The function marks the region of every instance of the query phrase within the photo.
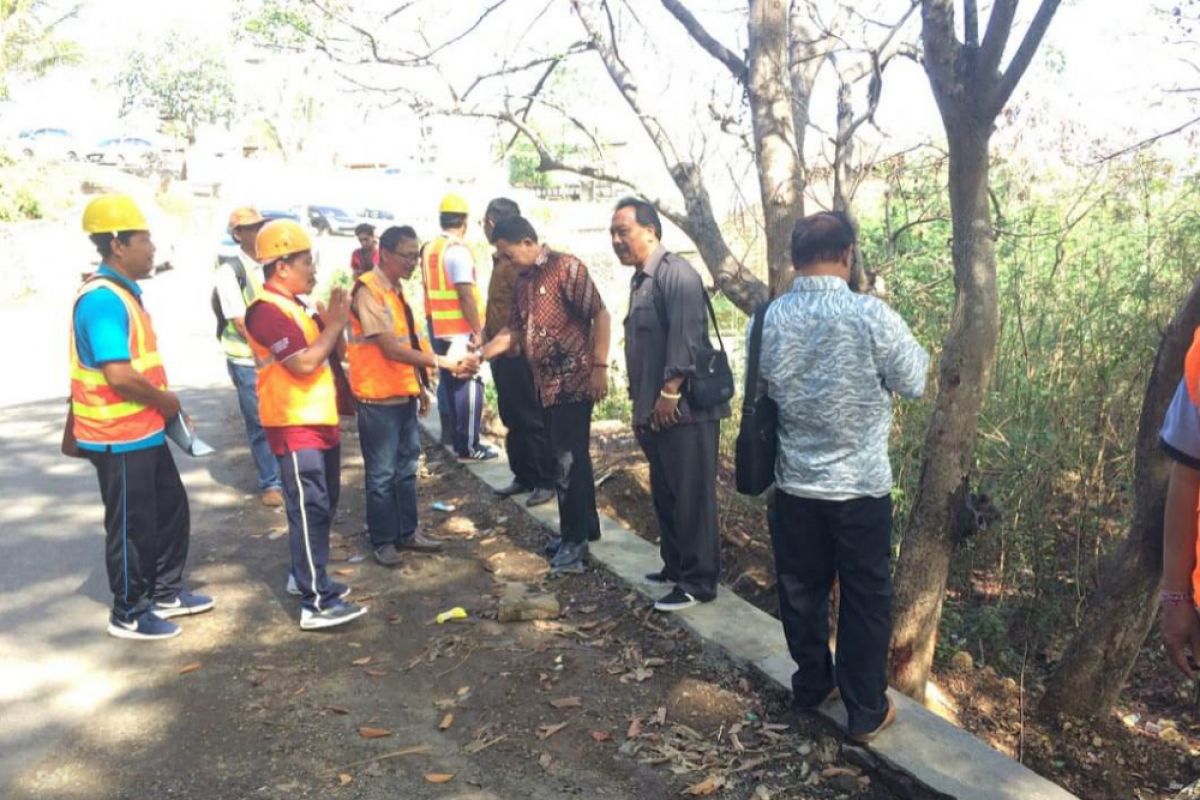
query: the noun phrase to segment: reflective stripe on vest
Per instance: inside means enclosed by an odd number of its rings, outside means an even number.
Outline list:
[[[445,266],[445,252],[452,245],[466,246],[461,240],[442,234],[422,251],[422,269],[426,311],[435,337],[444,338],[459,335],[468,335],[473,332],[463,312],[457,287],[450,279]],[[472,275],[472,289],[476,308],[482,322],[483,310],[474,271]]]
[[[359,319],[351,314],[351,334],[347,350],[350,367],[349,379],[354,394],[359,400],[376,401],[404,397],[414,397],[420,394],[421,388],[416,367],[389,359],[372,337],[364,337]],[[372,270],[360,276],[356,282],[387,308],[392,320],[392,332],[400,346],[411,349],[411,345],[404,300],[398,291],[387,286],[377,271]]]
[[[272,357],[269,349],[250,336],[249,343],[258,366],[257,385],[261,425],[268,427],[338,425],[336,386],[332,369],[327,360],[309,375],[297,375]],[[281,310],[302,331],[307,345],[312,345],[321,333],[316,322],[299,302],[265,290],[251,304],[267,303]]]
[[[69,341],[69,356],[72,410],[74,417],[74,435],[78,442],[98,446],[128,444],[141,441],[163,431],[165,424],[161,412],[152,407],[124,398],[112,388],[102,369],[85,366],[78,356],[73,313]],[[94,277],[79,288],[75,303],[89,292],[102,288],[110,289],[124,306],[129,320],[130,367],[157,388],[166,390],[167,380],[150,318],[136,298],[128,289],[115,281]]]

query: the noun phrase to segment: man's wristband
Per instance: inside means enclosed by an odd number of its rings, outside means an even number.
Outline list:
[[[1191,599],[1191,595],[1187,592],[1165,591],[1160,591],[1160,605],[1163,607],[1172,607],[1187,604]]]
[[[683,397],[681,392],[670,393],[664,389],[660,391],[660,396],[665,399],[676,401],[680,400]]]

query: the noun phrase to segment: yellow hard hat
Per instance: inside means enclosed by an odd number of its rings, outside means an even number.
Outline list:
[[[87,234],[113,234],[124,231],[149,231],[149,226],[144,216],[131,197],[123,194],[105,194],[90,201],[83,212],[82,227]]]
[[[439,213],[458,214],[467,214],[469,210],[467,202],[461,195],[454,193],[448,193],[442,199],[439,208]]]
[[[261,263],[266,264],[283,257],[308,250],[313,250],[312,242],[306,230],[293,219],[281,218],[270,221],[261,228],[255,241],[256,259]]]

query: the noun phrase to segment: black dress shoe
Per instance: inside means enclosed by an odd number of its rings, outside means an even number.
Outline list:
[[[494,489],[494,493],[502,497],[509,497],[529,491],[528,487],[515,480],[506,486]]]
[[[547,503],[554,499],[556,495],[555,491],[548,488],[543,488],[539,487],[534,489],[529,495],[525,502],[526,507],[530,508]]]

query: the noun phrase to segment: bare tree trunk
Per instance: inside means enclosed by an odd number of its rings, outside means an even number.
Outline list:
[[[956,299],[939,366],[938,394],[924,445],[922,467],[910,521],[896,569],[896,612],[892,641],[891,664],[893,685],[909,695],[922,700],[932,659],[951,557],[957,544],[955,518],[964,497],[973,459],[978,417],[994,363],[999,327],[994,245],[988,198],[988,142],[990,131],[959,123],[947,125]]]
[[[776,285],[780,273],[790,269],[789,247],[791,231],[796,219],[803,215],[804,172],[798,145],[793,114],[792,86],[789,71],[789,12],[787,0],[751,0],[748,20],[749,72],[748,96],[752,122],[765,229],[769,284]]]
[[[892,684],[914,698],[923,699],[933,657],[951,559],[959,540],[958,512],[968,498],[978,418],[994,364],[999,325],[993,232],[990,219],[988,145],[994,122],[1030,63],[1059,4],[1059,0],[1043,0],[1006,70],[999,69],[1013,22],[1017,0],[995,0],[983,42],[977,46],[977,0],[963,0],[969,45],[958,41],[954,21],[955,0],[921,0],[924,65],[947,134],[956,305],[943,344],[935,404],[926,437],[919,482],[895,574],[896,610],[890,657]]]
[[[635,79],[617,53],[600,0],[571,0],[572,8],[586,30],[611,79],[653,143],[684,200],[686,214],[665,214],[692,239],[717,286],[740,309],[749,313],[768,296],[766,285],[734,257],[725,240],[716,217],[698,165],[683,159],[667,131],[657,118],[644,107]]]
[[[1134,461],[1133,510],[1127,537],[1110,560],[1086,614],[1049,681],[1039,707],[1042,712],[1080,717],[1105,715],[1111,710],[1146,638],[1157,612],[1156,595],[1161,580],[1163,521],[1170,461],[1160,450],[1158,430],[1181,377],[1184,357],[1200,320],[1200,280],[1193,287],[1161,339],[1153,369],[1148,380],[1141,413]]]

